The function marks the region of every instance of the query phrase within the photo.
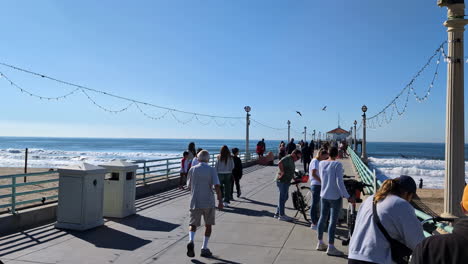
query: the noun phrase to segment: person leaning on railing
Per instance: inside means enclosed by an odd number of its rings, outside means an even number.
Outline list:
[[[373,194],[364,201],[359,209],[356,220],[354,231],[350,241],[349,248],[348,264],[367,263],[392,264],[394,260],[393,253],[398,253],[403,250],[395,250],[381,229],[383,227],[390,238],[412,250],[424,239],[422,226],[415,214],[415,211],[410,202],[417,190],[415,181],[411,177],[403,175],[397,178],[385,180],[374,196]],[[376,217],[374,217],[374,210],[377,212]],[[377,223],[380,222],[381,227]]]
[[[451,264],[468,263],[468,218],[460,218],[455,225],[452,234],[440,235],[435,235],[427,238],[420,243],[415,249],[413,253],[411,263],[414,264]],[[461,205],[462,212],[466,215],[468,215],[468,186],[465,187]]]

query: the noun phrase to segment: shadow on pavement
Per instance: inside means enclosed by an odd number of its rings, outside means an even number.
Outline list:
[[[0,257],[4,256],[27,249],[68,235],[67,232],[55,229],[53,224],[46,225],[17,233],[1,237],[0,240]]]
[[[222,209],[226,212],[244,215],[248,216],[265,217],[272,217],[275,215],[272,212],[264,210],[258,211],[260,210],[255,210],[244,208],[229,207]]]
[[[263,206],[272,207],[276,208],[278,206],[276,205],[275,205],[268,203],[257,201],[247,198],[241,198],[237,200],[240,201],[243,203],[244,203],[242,200],[248,201],[245,203],[249,203]]]
[[[219,257],[214,256],[210,258],[207,259],[218,261],[220,262],[213,262],[216,264],[240,264],[242,263],[227,260],[219,258]],[[197,264],[204,264],[207,262],[203,262],[201,261],[196,259],[192,259],[191,262]]]
[[[150,240],[145,240],[129,234],[116,230],[106,226],[102,226],[94,229],[83,232],[70,231],[71,235],[95,245],[96,247],[131,251],[135,250],[151,242]]]
[[[171,190],[156,194],[150,195],[144,197],[138,198],[135,202],[135,206],[138,212],[139,211],[144,210],[152,207],[175,199],[181,197],[188,195],[190,194],[187,190],[171,189]]]
[[[163,232],[170,232],[180,226],[180,225],[167,222],[151,218],[137,214],[137,215],[130,216],[123,219],[115,219],[115,222],[131,227],[138,230],[156,231]]]

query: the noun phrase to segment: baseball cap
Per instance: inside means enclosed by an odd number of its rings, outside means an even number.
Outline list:
[[[401,188],[410,193],[416,193],[417,187],[416,183],[412,177],[405,175],[401,175],[401,176],[397,178],[399,184]]]

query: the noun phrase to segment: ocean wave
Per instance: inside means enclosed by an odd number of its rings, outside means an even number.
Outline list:
[[[28,167],[47,168],[56,168],[76,164],[80,162],[85,162],[97,165],[119,159],[130,161],[143,160],[152,160],[176,157],[180,156],[180,154],[156,152],[115,152],[105,151],[101,152],[91,151],[67,151],[57,150],[35,149],[28,149]],[[25,153],[24,149],[0,149],[0,167],[20,167],[24,166]]]
[[[369,157],[369,164],[372,169],[376,169],[376,173],[379,175],[384,175],[388,177],[393,178],[403,175],[408,175],[413,177],[416,181],[423,180],[425,187],[432,188],[443,188],[445,173],[445,160],[422,159],[388,158],[383,158]],[[465,162],[465,177],[468,182],[468,170],[467,172],[468,162]]]

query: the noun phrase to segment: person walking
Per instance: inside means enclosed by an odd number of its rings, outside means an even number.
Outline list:
[[[315,148],[316,146],[313,139],[312,141],[311,139],[309,146],[311,150],[312,156],[314,155]]]
[[[199,163],[197,156],[195,156],[195,159],[194,157],[191,163],[191,167],[198,165]],[[202,148],[198,148],[196,153],[197,153],[198,156],[198,152],[199,153],[203,150]]]
[[[311,156],[312,156],[313,151],[312,149],[312,154],[310,148],[307,141],[305,142],[301,150],[302,154],[302,159],[304,170],[304,172],[308,172],[308,167],[311,160]]]
[[[309,174],[310,178],[312,198],[310,212],[311,222],[311,229],[316,230],[319,218],[318,211],[319,211],[321,187],[321,181],[319,173],[319,165],[320,161],[328,159],[328,151],[324,149],[320,149],[315,157],[310,164],[309,170]]]
[[[288,143],[286,147],[287,153],[288,154],[292,154],[292,153],[296,148],[296,144],[294,142],[294,138],[291,138],[290,142]]]
[[[318,223],[317,231],[318,243],[316,249],[320,251],[326,251],[327,255],[336,256],[341,256],[345,254],[334,247],[334,243],[336,226],[337,221],[342,205],[342,198],[348,198],[350,197],[344,185],[343,178],[343,166],[339,161],[335,161],[338,155],[338,150],[335,146],[328,150],[329,158],[319,163],[319,173],[321,181],[321,191],[320,195],[321,199],[321,206],[320,217]],[[323,241],[323,234],[325,229],[327,217],[330,213],[330,220],[328,228],[328,247]]]
[[[197,153],[196,151],[195,144],[194,142],[190,142],[188,146],[187,150],[189,154],[187,158],[189,166],[188,168],[189,170],[192,166],[193,159],[197,157]]]
[[[415,181],[411,177],[403,175],[397,178],[386,180],[374,195],[369,196],[361,205],[356,218],[355,229],[351,238],[349,246],[349,259],[348,263],[352,264],[365,263],[376,263],[389,264],[393,263],[390,244],[383,232],[382,229],[393,239],[403,244],[410,249],[413,250],[424,238],[422,226],[415,214],[415,210],[410,203],[417,190]]]
[[[232,180],[232,171],[234,167],[234,162],[229,149],[225,144],[221,149],[216,162],[215,167],[217,171],[219,178],[221,186],[221,190],[223,197],[224,206],[227,207],[230,203],[231,198],[232,200],[231,194],[232,188],[231,190]]]
[[[232,182],[231,193],[231,197],[233,197],[234,187],[235,184],[237,192],[237,197],[241,197],[240,180],[242,178],[243,172],[243,168],[241,159],[238,156],[239,152],[239,148],[233,148],[232,151],[233,156],[232,156],[234,163],[234,167],[232,171],[232,176],[233,181]]]
[[[189,153],[188,151],[184,151],[183,153],[183,157],[181,160],[180,176],[179,181],[179,189],[184,189],[184,187],[186,183],[187,174],[190,166],[189,164],[189,160],[188,159]]]
[[[436,235],[425,238],[422,242],[417,245],[413,252],[411,260],[411,264],[449,264],[468,263],[468,251],[466,246],[468,245],[468,218],[459,218],[453,226],[452,234]],[[462,213],[468,216],[468,184],[464,189],[461,204]]]
[[[266,149],[266,145],[264,140],[262,137],[262,140],[257,143],[256,150],[256,152],[260,158],[261,157],[263,156]]]
[[[278,173],[276,178],[276,182],[279,192],[279,197],[277,209],[274,217],[282,221],[289,221],[293,219],[285,215],[285,204],[288,199],[288,193],[289,187],[294,176],[295,168],[295,162],[301,158],[301,152],[298,148],[291,153],[291,154],[286,156],[279,161],[278,166]]]
[[[210,157],[209,152],[203,149],[198,155],[199,164],[191,168],[188,173],[187,180],[187,185],[191,195],[190,202],[189,241],[187,245],[187,257],[195,257],[194,248],[194,241],[195,233],[198,227],[201,226],[201,217],[203,216],[205,227],[205,233],[201,250],[200,256],[205,257],[211,257],[212,254],[208,247],[209,239],[212,233],[212,226],[215,225],[215,199],[213,191],[213,186],[215,190],[218,202],[218,209],[223,209],[222,198],[220,189],[220,185],[217,173],[215,169],[208,165]]]

